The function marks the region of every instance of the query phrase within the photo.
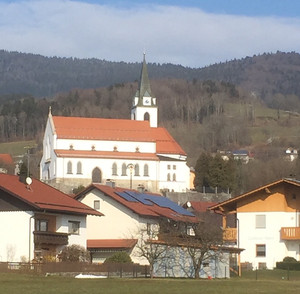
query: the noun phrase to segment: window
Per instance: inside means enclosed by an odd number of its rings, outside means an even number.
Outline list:
[[[113,163],[112,168],[112,175],[117,175],[117,164],[115,163]]]
[[[167,165],[167,168],[168,170],[171,169],[171,165]]]
[[[176,174],[174,172],[173,177],[173,181],[176,181]]]
[[[82,174],[82,163],[79,161],[77,164],[77,174]]]
[[[266,215],[256,215],[256,228],[266,228]]]
[[[265,257],[266,255],[266,245],[264,244],[257,244],[256,247],[256,256],[259,257]]]
[[[151,234],[151,230],[152,228],[150,223],[147,223],[147,234],[150,235]]]
[[[145,164],[144,167],[144,176],[149,176],[149,169],[148,164]]]
[[[122,176],[126,176],[127,174],[127,167],[125,163],[123,163],[122,166]]]
[[[72,174],[72,163],[70,160],[67,164],[67,174]]]
[[[173,165],[173,170],[176,170],[176,165]]]
[[[43,232],[47,232],[48,230],[48,220],[36,219],[35,222],[35,230],[38,231]]]
[[[68,222],[69,226],[69,231],[68,229],[69,234],[78,235],[79,235],[80,222],[76,221],[70,221]]]
[[[167,175],[167,181],[171,181],[171,176],[169,172]]]
[[[101,183],[102,179],[102,175],[101,171],[97,166],[92,172],[92,182],[95,183]]]
[[[100,208],[100,200],[94,200],[94,208],[95,210],[99,210]]]
[[[135,176],[139,176],[139,166],[137,163],[134,167],[134,174]]]

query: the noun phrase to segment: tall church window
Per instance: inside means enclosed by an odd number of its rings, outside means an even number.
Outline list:
[[[171,176],[169,172],[167,175],[167,181],[171,181]]]
[[[126,176],[127,174],[127,166],[124,162],[122,165],[122,176]]]
[[[173,181],[176,181],[176,174],[174,172],[173,177]]]
[[[150,116],[148,112],[147,111],[144,115],[144,121],[149,121],[150,120]]]
[[[72,174],[72,162],[70,161],[68,161],[67,166],[67,174]]]
[[[79,160],[79,162],[77,162],[77,174],[82,174],[82,164]]]
[[[149,176],[149,169],[148,164],[145,164],[144,167],[144,176]]]
[[[92,174],[92,182],[95,183],[101,183],[102,179],[102,175],[101,170],[97,167],[93,169]]]
[[[135,176],[139,176],[139,166],[137,163],[134,167],[134,174]]]
[[[113,163],[112,168],[112,175],[117,175],[117,164],[115,163]]]

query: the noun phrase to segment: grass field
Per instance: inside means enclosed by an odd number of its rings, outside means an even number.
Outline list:
[[[207,294],[214,293],[230,294],[252,293],[300,293],[300,272],[290,272],[292,279],[288,280],[285,278],[286,272],[280,271],[271,271],[267,273],[259,272],[256,279],[256,273],[252,272],[242,278],[233,278],[225,280],[162,279],[121,279],[117,278],[107,279],[74,279],[76,278],[54,276],[46,277],[16,274],[0,274],[0,294],[12,294],[16,293],[29,294],[63,294],[67,293],[78,294],[86,293],[91,294],[98,293],[113,294],[118,293],[127,294],[151,293],[176,294],[182,293],[186,294],[193,293],[203,293]]]
[[[17,141],[19,142],[0,143],[0,153],[8,153],[12,155],[10,156],[19,156],[24,155],[27,151],[28,150],[24,147],[28,147],[28,146],[32,147],[36,145],[36,142],[34,141]]]

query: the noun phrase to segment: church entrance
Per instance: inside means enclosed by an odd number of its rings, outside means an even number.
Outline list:
[[[101,170],[97,167],[93,169],[92,174],[92,182],[95,183],[101,183],[102,181],[102,175]]]

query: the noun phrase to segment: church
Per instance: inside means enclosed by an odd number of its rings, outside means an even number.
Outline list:
[[[158,127],[158,110],[157,101],[151,90],[145,57],[144,53],[139,88],[133,98],[131,113],[131,119],[113,119],[55,116],[49,111],[43,142],[43,154],[40,164],[40,179],[45,182],[65,192],[69,193],[80,186],[86,186],[92,183],[110,184],[121,187],[146,190],[150,192],[163,192],[167,191],[184,192],[190,188],[190,170],[187,164],[187,154],[164,127]]]

